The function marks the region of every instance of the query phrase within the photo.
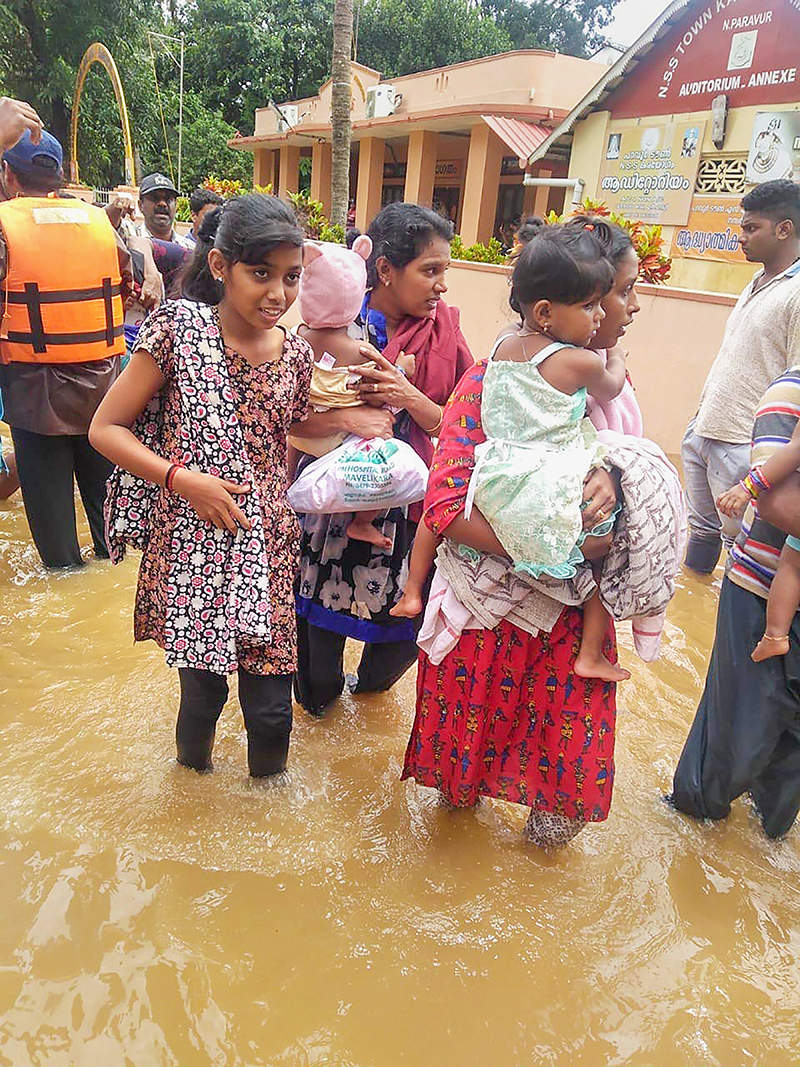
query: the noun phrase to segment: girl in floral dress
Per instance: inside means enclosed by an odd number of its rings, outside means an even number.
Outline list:
[[[249,770],[255,778],[279,773],[286,765],[292,721],[291,683],[296,664],[296,639],[292,589],[299,552],[298,523],[287,501],[287,435],[306,415],[313,357],[308,343],[284,330],[278,321],[296,299],[301,270],[303,237],[291,210],[277,198],[254,194],[232,200],[205,218],[184,283],[185,299],[168,302],[151,315],[142,328],[130,363],[97,412],[90,433],[94,446],[118,465],[110,482],[105,516],[112,560],[119,561],[128,545],[142,550],[134,616],[135,640],[153,639],[165,651],[167,663],[179,670],[181,698],[176,731],[178,762],[199,771],[209,770],[216,723],[228,696],[227,675],[238,670],[238,691],[247,732]]]

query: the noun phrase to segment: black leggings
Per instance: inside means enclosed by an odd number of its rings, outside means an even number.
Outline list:
[[[303,618],[297,617],[298,646],[298,668],[294,683],[296,699],[307,712],[319,717],[341,694],[344,687],[343,654],[346,637],[310,624]],[[358,670],[358,681],[352,692],[359,693],[383,692],[391,688],[417,659],[418,649],[415,641],[401,641],[370,644],[365,644]]]
[[[76,480],[88,519],[96,557],[107,558],[108,554],[104,537],[103,509],[107,480],[114,466],[92,447],[86,435],[43,435],[11,426],[11,432],[25,511],[35,546],[45,566],[52,568],[80,566],[82,562],[77,534],[73,484]]]
[[[291,675],[258,675],[250,673],[239,667],[239,697],[248,738],[248,763],[251,776],[262,777],[282,772],[286,767],[292,723]],[[194,668],[179,668],[181,699],[176,728],[178,763],[199,771],[213,770],[211,758],[217,721],[228,697],[228,684],[225,676]]]

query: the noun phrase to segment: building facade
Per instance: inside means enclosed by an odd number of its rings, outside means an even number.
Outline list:
[[[528,157],[607,69],[603,64],[544,51],[526,50],[490,57],[384,81],[376,71],[355,62],[351,64],[353,148],[351,170],[351,199],[355,208],[355,222],[362,230],[386,202],[401,200],[432,206],[451,218],[465,243],[486,242],[524,215],[563,203],[563,191],[522,185]],[[256,110],[254,136],[232,139],[230,147],[254,154],[254,182],[272,186],[282,196],[299,188],[301,167],[310,167],[311,194],[329,210],[331,154],[331,80],[321,86],[318,96]],[[566,177],[567,159],[544,156],[529,169],[539,177]]]
[[[721,293],[739,293],[754,274],[738,247],[741,197],[755,184],[777,178],[800,179],[800,0],[675,0],[528,157],[530,169],[555,159],[568,167],[569,175],[584,182],[586,194],[633,218],[662,225],[666,247],[674,260],[670,285]]]

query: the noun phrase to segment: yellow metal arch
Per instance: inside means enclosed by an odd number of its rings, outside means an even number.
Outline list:
[[[108,73],[115,95],[121,119],[125,158],[125,183],[133,186],[135,171],[133,146],[127,108],[122,85],[114,59],[108,49],[102,43],[96,42],[88,47],[81,60],[77,73],[75,93],[71,116],[70,132],[71,154],[71,178],[74,183],[80,182],[77,145],[78,120],[80,101],[88,71],[95,62],[100,63]]]

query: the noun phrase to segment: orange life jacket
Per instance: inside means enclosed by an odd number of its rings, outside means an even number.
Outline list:
[[[115,233],[104,211],[76,199],[19,197],[0,204],[0,225],[7,248],[7,274],[0,286],[1,321],[0,326],[0,363],[14,362],[59,364],[93,361],[125,353],[120,271]]]

